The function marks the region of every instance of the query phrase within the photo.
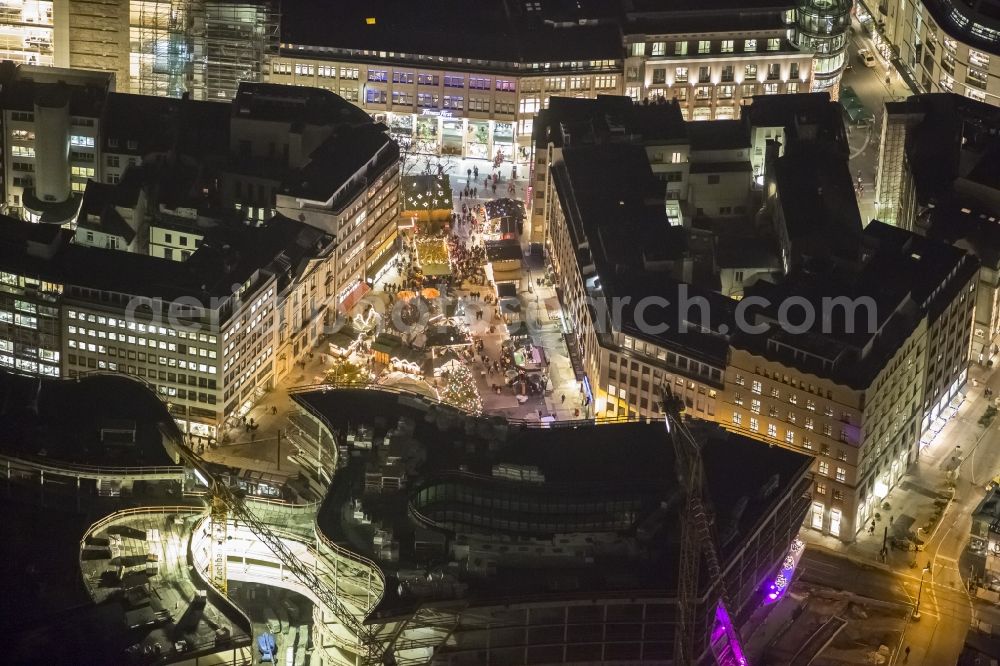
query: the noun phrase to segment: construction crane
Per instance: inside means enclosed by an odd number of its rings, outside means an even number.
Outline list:
[[[209,484],[211,493],[210,506],[210,518],[214,550],[210,566],[210,578],[214,586],[223,593],[227,593],[226,555],[225,550],[229,518],[240,521],[272,551],[286,569],[317,596],[324,607],[329,611],[358,638],[363,655],[363,664],[372,665],[379,663],[383,656],[375,630],[364,625],[343,603],[327,582],[299,560],[283,541],[249,509],[240,493],[234,490],[197,455],[186,446],[181,446],[181,451],[187,460]]]
[[[704,560],[710,580],[718,581],[721,594],[720,604],[726,609],[729,601],[717,551],[716,541],[704,502],[704,470],[701,454],[701,446],[682,419],[683,401],[666,387],[663,391],[663,410],[665,414],[665,424],[673,445],[677,479],[684,496],[681,517],[681,534],[678,585],[678,614],[675,626],[674,663],[680,665],[693,664],[695,659],[695,635],[700,623],[695,620],[699,599],[698,586],[700,563]],[[715,654],[720,666],[747,663],[741,656],[737,660],[726,659],[721,655]]]

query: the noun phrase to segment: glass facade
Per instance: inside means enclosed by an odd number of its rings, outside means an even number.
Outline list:
[[[534,492],[526,491],[522,483],[511,486],[484,481],[480,482],[452,480],[428,485],[419,490],[411,501],[413,509],[427,520],[447,529],[454,529],[460,526],[479,528],[483,530],[531,534],[536,533],[607,531],[616,531],[630,528],[651,496],[645,498],[641,488],[631,492],[605,492],[555,491],[546,486]]]
[[[792,40],[798,48],[816,53],[813,63],[814,70],[813,91],[829,91],[836,96],[836,92],[845,63],[847,37],[853,0],[798,0],[794,25],[792,29]]]

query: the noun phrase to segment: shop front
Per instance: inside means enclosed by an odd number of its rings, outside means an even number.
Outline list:
[[[416,116],[413,148],[413,152],[424,154],[440,154],[440,118],[436,115],[422,115]]]
[[[456,156],[463,156],[463,130],[464,122],[462,119],[448,118],[442,118],[441,123],[441,134],[442,138],[441,151],[441,155]]]
[[[475,158],[488,159],[490,155],[490,121],[483,121],[469,120],[467,123],[465,156]]]
[[[505,122],[494,122],[492,135],[493,145],[491,155],[493,159],[498,159],[501,161],[511,160],[514,154],[515,147],[514,146],[515,140],[513,123]]]

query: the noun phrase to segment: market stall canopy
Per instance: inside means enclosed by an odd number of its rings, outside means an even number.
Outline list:
[[[351,325],[347,324],[337,331],[329,335],[328,340],[332,352],[341,353],[346,352],[353,343],[355,343],[360,333]]]
[[[471,338],[457,327],[448,325],[450,326],[435,327],[427,331],[425,345],[427,348],[440,347],[456,347],[465,346],[471,344]]]
[[[405,301],[407,302],[415,298],[416,296],[415,292],[408,290],[404,290],[396,293],[396,298],[399,300]]]
[[[499,306],[501,314],[516,314],[521,312],[522,308],[520,300],[515,297],[501,297],[499,301]]]
[[[493,270],[493,281],[498,284],[506,282],[510,283],[519,284],[522,277],[522,273],[520,268],[512,269],[503,269],[499,270],[495,268]]]
[[[487,217],[491,219],[496,218],[510,217],[517,221],[523,220],[526,217],[524,204],[514,199],[506,198],[501,198],[485,202],[485,209]]]
[[[437,288],[431,287],[427,287],[422,289],[420,293],[422,297],[429,300],[436,299],[440,297],[440,292]]]
[[[391,334],[383,333],[376,337],[371,347],[373,352],[380,353],[388,355],[403,344],[402,338]]]

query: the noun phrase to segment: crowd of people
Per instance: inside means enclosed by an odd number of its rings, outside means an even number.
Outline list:
[[[486,262],[485,248],[482,244],[471,243],[467,244],[465,239],[453,233],[448,238],[448,247],[452,270],[452,274],[456,283],[461,284],[465,282],[470,282],[474,284],[484,284],[486,279],[484,267]]]

